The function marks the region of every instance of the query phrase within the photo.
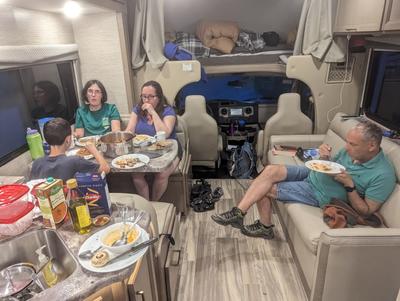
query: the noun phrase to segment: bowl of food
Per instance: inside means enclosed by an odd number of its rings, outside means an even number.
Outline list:
[[[120,131],[118,132],[114,132],[108,133],[100,137],[99,141],[101,150],[105,156],[112,158],[131,153],[133,149],[132,143],[132,139],[135,135],[130,132],[126,131]]]
[[[125,225],[126,234],[127,238],[127,242],[126,244],[115,246],[115,242],[121,239],[123,235],[124,226],[122,222],[111,225],[103,230],[100,236],[100,243],[102,246],[104,248],[115,254],[120,254],[124,252],[129,250],[130,248],[136,244],[140,236],[141,231],[138,225],[131,223],[127,222]]]

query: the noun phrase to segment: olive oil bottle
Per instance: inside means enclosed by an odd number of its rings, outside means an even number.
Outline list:
[[[88,206],[86,200],[79,192],[76,179],[69,179],[66,183],[68,188],[67,199],[68,209],[72,223],[73,223],[74,230],[80,234],[85,234],[91,231],[91,219]]]

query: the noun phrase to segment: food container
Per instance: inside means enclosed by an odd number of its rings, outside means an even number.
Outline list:
[[[33,216],[33,210],[34,206],[30,201],[26,201],[29,190],[28,186],[20,184],[14,184],[12,185],[6,185],[0,186],[0,235],[14,236],[23,232],[32,224]]]
[[[131,132],[125,131],[121,131],[117,132],[111,132],[104,135],[100,137],[99,141],[101,150],[105,156],[112,158],[131,153],[133,149],[132,140],[134,136]]]
[[[100,243],[102,247],[108,250],[114,254],[120,254],[129,250],[137,242],[139,238],[141,233],[140,229],[137,225],[127,222],[125,226],[128,231],[127,238],[127,244],[122,245],[118,246],[112,246],[112,243],[118,240],[122,237],[123,227],[123,222],[111,225],[102,231],[102,233],[100,236]]]

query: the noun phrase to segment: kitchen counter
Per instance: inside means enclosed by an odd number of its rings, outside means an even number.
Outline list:
[[[120,281],[129,277],[135,267],[136,263],[120,271],[107,273],[96,273],[84,270],[79,263],[77,256],[79,249],[83,242],[94,233],[105,228],[103,227],[98,228],[93,227],[91,232],[85,235],[80,235],[75,232],[74,231],[70,222],[69,222],[56,230],[64,241],[66,245],[71,251],[77,262],[77,268],[67,279],[44,291],[29,300],[62,300],[64,301],[81,300],[89,296],[99,289],[115,282]],[[150,215],[146,213],[138,223],[142,228],[147,229],[150,223]]]

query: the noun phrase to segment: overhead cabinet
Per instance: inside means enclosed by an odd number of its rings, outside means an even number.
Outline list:
[[[381,29],[382,20],[385,9],[385,0],[338,0],[337,9],[334,28],[334,32],[339,33],[369,32],[380,31]],[[398,2],[400,1],[393,0],[393,2]]]
[[[382,23],[382,30],[387,31],[396,30],[400,30],[400,0],[386,0],[386,4],[385,11]]]

